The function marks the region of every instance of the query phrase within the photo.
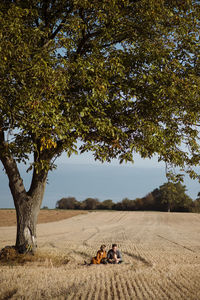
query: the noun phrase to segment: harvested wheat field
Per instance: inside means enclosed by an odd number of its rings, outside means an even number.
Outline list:
[[[35,260],[31,260],[21,265],[16,265],[12,260],[9,264],[0,266],[0,299],[106,299],[179,299],[196,300],[200,299],[200,214],[145,212],[93,212],[88,214],[78,215],[66,220],[38,225],[38,239],[39,249]],[[123,255],[124,262],[120,265],[95,265],[89,266],[83,264],[85,259],[88,263],[103,242],[109,248],[113,242],[117,243]],[[0,227],[0,248],[15,242],[15,227]]]

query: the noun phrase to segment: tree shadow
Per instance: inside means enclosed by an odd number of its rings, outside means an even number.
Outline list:
[[[4,300],[10,299],[17,293],[18,289],[17,288],[13,288],[15,289],[9,290],[7,291],[3,294],[1,299],[6,299]]]
[[[144,258],[142,256],[133,254],[128,252],[124,252],[124,254],[136,260],[141,262],[145,265],[149,267],[152,267],[153,266],[151,262],[148,261]]]
[[[73,253],[80,255],[82,257],[86,258],[90,258],[92,257],[88,254],[82,251],[80,251],[74,250]]]

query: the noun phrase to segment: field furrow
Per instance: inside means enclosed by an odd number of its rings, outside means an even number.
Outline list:
[[[30,262],[24,265],[16,265],[12,262],[5,265],[0,265],[0,299],[32,299],[103,300],[131,299],[142,300],[163,300],[167,299],[176,300],[200,300],[199,286],[200,280],[200,215],[181,213],[139,212],[95,212],[76,216],[72,218],[51,223],[38,224],[38,235],[39,253],[47,258],[43,261]],[[87,265],[95,255],[101,244],[107,244],[107,251],[112,247],[112,243],[117,243],[122,253],[123,263],[119,265],[108,264],[104,265]],[[10,244],[14,244],[16,231],[15,227],[0,227],[0,248]]]

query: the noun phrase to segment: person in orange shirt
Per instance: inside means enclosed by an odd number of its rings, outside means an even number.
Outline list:
[[[107,254],[105,248],[106,250],[106,245],[101,245],[100,250],[99,249],[96,256],[92,258],[91,263],[92,264],[98,264],[105,263],[103,264],[107,263]]]

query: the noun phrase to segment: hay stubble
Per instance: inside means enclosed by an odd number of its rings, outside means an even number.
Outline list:
[[[200,279],[200,214],[188,214],[149,212],[93,212],[57,222],[42,224],[38,225],[38,234],[39,252],[48,258],[43,262],[31,262],[21,266],[0,266],[0,299],[9,298],[16,299],[20,298],[27,299],[129,299],[200,299],[199,287]],[[89,261],[99,247],[103,243],[107,244],[109,248],[113,242],[117,242],[123,254],[124,264],[118,265],[84,266],[84,260]],[[14,242],[15,234],[15,227],[1,227],[0,232],[0,244],[1,248],[10,242]],[[58,265],[53,257],[61,258]],[[69,263],[63,263],[67,256]]]

